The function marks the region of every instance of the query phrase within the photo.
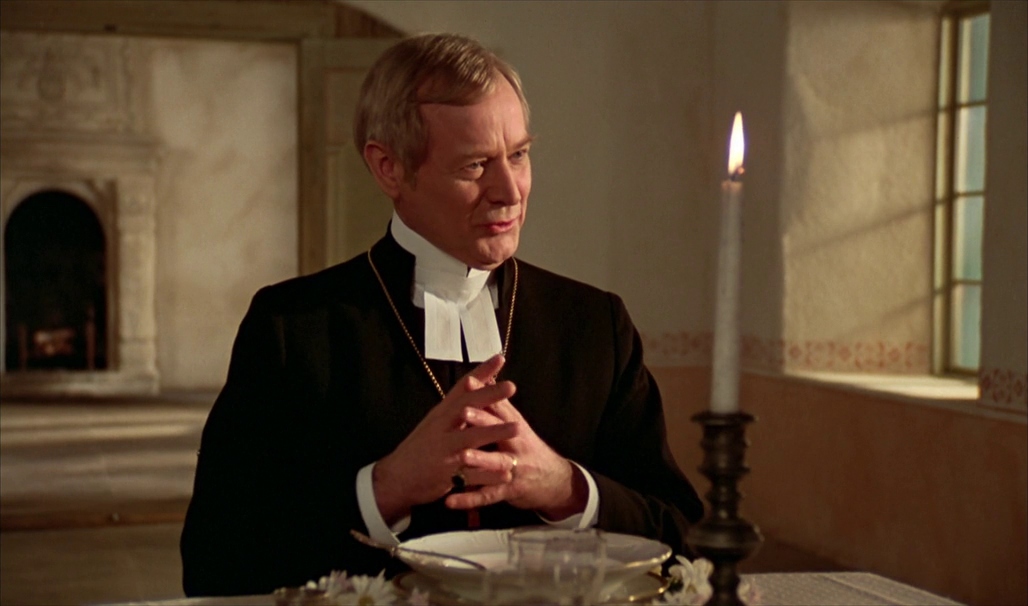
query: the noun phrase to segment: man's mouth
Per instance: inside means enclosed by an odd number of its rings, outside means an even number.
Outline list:
[[[493,235],[505,233],[515,227],[517,223],[517,218],[506,221],[496,221],[483,224],[486,231]]]

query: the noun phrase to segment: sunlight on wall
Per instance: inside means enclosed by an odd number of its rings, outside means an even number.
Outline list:
[[[158,236],[157,275],[158,359],[163,389],[217,389],[223,384],[234,335],[254,293],[262,286],[294,276],[297,271],[297,138],[295,49],[288,45],[182,40],[133,40],[133,51],[148,57],[151,131],[165,146],[158,179],[157,232]]]

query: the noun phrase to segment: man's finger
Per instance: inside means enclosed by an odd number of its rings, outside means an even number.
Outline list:
[[[505,360],[502,354],[496,354],[465,375],[453,386],[444,399],[444,401],[458,399],[464,394],[475,391],[486,385],[489,385],[495,382],[495,377],[505,362]]]
[[[483,409],[470,406],[466,406],[462,412],[451,420],[451,429],[462,430],[470,426],[486,426],[500,424],[504,422],[493,414],[488,412]]]
[[[466,407],[462,415],[459,420],[462,425],[462,429],[468,426],[489,426],[503,423],[504,421],[495,415],[485,409],[472,407]]]
[[[508,398],[503,400],[496,400],[486,407],[486,410],[500,420],[506,422],[520,422],[525,420],[520,413],[509,401]]]
[[[503,381],[493,385],[489,385],[464,394],[454,401],[462,407],[467,407],[484,408],[493,403],[512,397],[516,391],[515,385],[509,381]]]
[[[507,471],[493,471],[476,468],[466,467],[461,470],[465,480],[465,486],[478,487],[507,483],[511,481],[512,477]]]
[[[468,509],[482,507],[506,500],[513,492],[509,483],[503,483],[480,487],[479,489],[458,493],[454,493],[447,496],[445,500],[445,505],[451,509]]]
[[[505,452],[490,452],[473,449],[468,449],[461,452],[460,459],[463,467],[486,470],[491,472],[502,473],[513,472],[514,466],[513,461],[516,460],[512,454]]]
[[[477,449],[485,445],[512,439],[518,434],[518,424],[510,423],[501,424],[482,427],[469,427],[459,431],[455,431],[448,434],[453,446],[452,451],[460,451],[470,449]]]
[[[477,381],[479,385],[491,384],[505,363],[504,355],[499,353],[483,362],[464,377]]]

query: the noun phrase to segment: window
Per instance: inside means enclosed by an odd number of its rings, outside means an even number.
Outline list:
[[[976,373],[979,367],[982,281],[982,229],[987,194],[985,186],[989,22],[988,4],[961,3],[943,14],[940,42],[939,98],[936,185],[936,247],[935,295],[936,325],[935,370],[944,373]]]

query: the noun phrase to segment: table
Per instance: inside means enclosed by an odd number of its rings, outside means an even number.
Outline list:
[[[890,605],[912,606],[916,605],[937,606],[959,605],[959,603],[914,587],[872,573],[860,572],[834,572],[830,573],[774,573],[747,575],[742,576],[757,584],[763,606],[867,606]],[[275,606],[272,595],[255,596],[186,598],[128,603],[122,606]]]
[[[757,585],[760,592],[762,604],[766,606],[831,606],[918,605],[947,606],[959,603],[928,592],[875,574],[863,572],[834,572],[830,573],[780,573],[744,575]]]

